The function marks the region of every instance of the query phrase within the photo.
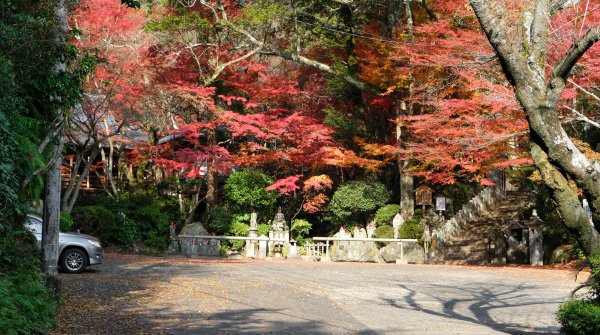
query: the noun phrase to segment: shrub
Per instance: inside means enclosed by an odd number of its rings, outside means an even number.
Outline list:
[[[420,221],[415,219],[407,220],[399,227],[399,235],[398,233],[399,238],[410,239],[420,239],[424,231],[423,227],[421,226]]]
[[[0,268],[0,334],[45,334],[55,321],[56,302],[47,288],[42,284],[43,278],[40,272],[41,267],[40,252],[33,235],[26,231],[22,224],[24,218],[12,215],[4,227],[0,226]]]
[[[84,233],[96,236],[104,243],[107,243],[115,241],[115,233],[117,229],[117,220],[115,215],[108,209],[102,206],[96,205],[92,206],[88,206],[78,207],[72,210],[72,215],[76,230],[77,229]]]
[[[129,193],[123,195],[117,200],[106,197],[94,197],[94,203],[103,205],[92,205],[77,207],[73,210],[72,214],[75,219],[76,227],[83,225],[82,231],[98,236],[104,243],[115,244],[124,249],[130,249],[134,242],[143,242],[154,252],[159,252],[166,248],[168,240],[169,228],[169,222],[181,220],[177,199],[159,199],[151,193]],[[100,228],[94,229],[89,228],[86,220],[93,220],[93,225],[103,227],[101,232]],[[112,223],[109,228],[105,229],[108,222]],[[109,217],[108,221],[101,217]]]
[[[16,274],[6,277],[6,274],[0,272],[0,277],[3,278],[0,282],[0,333],[8,335],[17,334],[40,334],[45,333],[52,326],[55,317],[56,307],[48,291],[42,283],[41,278],[32,271]]]
[[[72,216],[67,212],[61,212],[60,215],[60,231],[65,232],[69,232],[74,231],[74,222]]]
[[[271,226],[267,224],[258,224],[257,229],[257,234],[258,236],[265,235],[263,236],[268,236],[270,229],[271,231]]]
[[[118,226],[115,235],[115,240],[117,244],[126,249],[129,249],[133,244],[135,242],[141,241],[142,239],[139,227],[137,222],[129,218],[124,215],[118,215]]]
[[[129,221],[125,225],[119,226],[118,236],[117,240],[122,241],[126,241],[135,238],[142,241],[156,252],[160,251],[166,248],[168,240],[169,228],[170,219],[176,221],[177,215],[173,213],[173,203],[168,201],[161,201],[155,198],[153,194],[147,193],[132,193],[122,196],[118,204],[121,209],[125,219]]]
[[[394,236],[394,230],[393,226],[389,225],[384,225],[376,228],[374,235],[374,237],[379,238],[393,238]]]
[[[295,219],[292,223],[290,230],[292,232],[295,234],[295,239],[300,246],[304,245],[305,241],[305,237],[310,231],[312,227],[311,223],[305,220],[299,219]]]
[[[390,199],[390,194],[383,184],[376,182],[352,181],[342,185],[334,194],[330,206],[330,211],[333,216],[332,219],[333,223],[347,225],[350,223],[363,224],[367,222],[367,216],[373,212],[377,208],[384,205]]]
[[[600,334],[600,305],[588,301],[576,300],[571,300],[561,305],[557,314],[557,319],[562,327],[560,332],[569,335],[583,335]]]
[[[376,223],[378,226],[383,225],[391,225],[394,217],[396,214],[400,212],[400,206],[396,204],[388,204],[378,209],[375,215]]]
[[[248,236],[249,230],[249,225],[244,222],[250,220],[250,215],[248,214],[241,215],[235,216],[231,224],[230,228],[229,233],[234,236]],[[245,241],[241,240],[233,240],[229,242],[231,243],[232,249],[237,250],[241,250],[245,243]]]
[[[234,216],[228,206],[224,205],[222,206],[216,206],[212,208],[209,214],[207,223],[206,228],[209,232],[214,232],[218,235],[224,235],[228,233],[230,228],[231,222]]]

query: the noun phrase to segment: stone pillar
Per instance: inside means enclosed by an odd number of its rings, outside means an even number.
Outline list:
[[[490,246],[493,252],[491,262],[491,264],[506,264],[507,245],[504,236],[499,235],[495,238],[493,242]]]
[[[295,239],[294,241],[293,239],[289,241],[289,252],[287,256],[287,258],[297,258],[298,256],[298,249]]]
[[[529,228],[529,259],[530,265],[539,266],[543,266],[543,249],[542,222],[539,218],[534,210],[532,218],[532,224]]]
[[[253,238],[254,238],[258,237],[257,232],[257,213],[253,212],[250,217],[250,222],[249,233],[248,237]],[[256,257],[257,241],[253,240],[248,240],[247,239],[245,248],[246,256],[252,258]]]
[[[267,256],[267,237],[263,235],[262,234],[259,238],[258,258],[261,259],[265,259]]]
[[[167,254],[173,255],[177,253],[179,245],[176,233],[176,225],[173,221],[170,225],[169,230],[170,234],[169,238],[170,242],[168,247]]]

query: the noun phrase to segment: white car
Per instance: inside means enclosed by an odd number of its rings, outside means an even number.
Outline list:
[[[77,233],[67,233],[59,232],[59,259],[58,264],[60,268],[66,272],[75,273],[83,272],[88,265],[92,265],[101,264],[103,259],[103,250],[99,239],[93,236]],[[36,238],[41,246],[42,232],[42,219],[33,215],[28,215],[25,226]]]

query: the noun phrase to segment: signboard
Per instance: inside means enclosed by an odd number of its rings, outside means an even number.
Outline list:
[[[436,204],[436,211],[445,211],[446,209],[446,198],[444,197],[436,197],[436,201],[435,206]]]
[[[208,163],[206,159],[201,166],[200,165],[199,172],[200,176],[204,176],[207,175],[208,171]]]
[[[432,200],[433,190],[428,187],[424,185],[422,185],[415,190],[416,204],[419,205],[423,206],[427,205],[432,206],[433,204]]]

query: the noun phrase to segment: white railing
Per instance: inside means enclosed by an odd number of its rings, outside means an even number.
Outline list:
[[[223,236],[203,235],[178,235],[178,237],[183,238],[189,238],[209,240],[235,240],[258,241],[267,241],[282,242],[286,242],[286,239],[281,239],[265,237],[253,237],[231,236]]]

